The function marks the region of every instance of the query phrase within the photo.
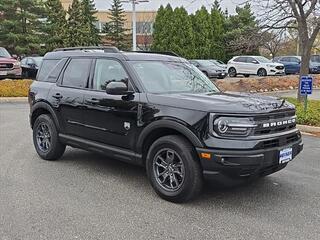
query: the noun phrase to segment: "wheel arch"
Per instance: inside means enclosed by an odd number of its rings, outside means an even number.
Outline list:
[[[159,138],[164,136],[171,135],[180,135],[187,139],[194,147],[203,147],[203,144],[197,136],[186,126],[180,123],[170,120],[157,120],[146,127],[141,133],[138,139],[136,147],[137,152],[142,154],[144,160],[148,151],[148,150],[154,141]]]
[[[260,70],[264,70],[267,76],[268,74],[267,69],[264,67],[259,67],[256,74],[258,75]]]
[[[36,118],[42,114],[50,114],[58,130],[60,130],[60,125],[57,117],[52,107],[48,103],[44,102],[36,102],[32,107],[30,113],[30,124],[31,128],[33,128]]]

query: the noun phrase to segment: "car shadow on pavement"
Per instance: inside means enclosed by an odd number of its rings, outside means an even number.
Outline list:
[[[275,207],[295,195],[295,191],[289,186],[287,182],[282,183],[278,183],[279,178],[273,175],[267,177],[255,179],[256,180],[234,185],[225,185],[215,182],[205,182],[203,190],[200,196],[191,202],[186,204],[190,206],[209,205],[214,204],[215,206],[228,207],[233,208],[238,206],[240,208],[246,206],[246,209],[249,210],[256,206],[260,208],[264,206],[270,206],[270,204]],[[133,188],[141,194],[153,194],[156,198],[156,194],[153,192],[146,175],[146,171],[143,167],[137,166],[119,161],[99,154],[76,149],[67,148],[68,149],[63,156],[57,163],[69,166],[71,168],[75,168],[84,170],[81,174],[97,175],[101,176],[112,177],[126,185],[128,185]],[[285,187],[286,191],[282,191]]]

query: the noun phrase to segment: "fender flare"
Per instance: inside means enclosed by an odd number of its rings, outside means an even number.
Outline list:
[[[203,143],[200,140],[191,130],[184,125],[178,122],[170,120],[166,120],[162,119],[163,120],[158,120],[151,123],[144,128],[138,138],[136,147],[137,151],[137,152],[141,153],[143,150],[143,146],[144,142],[151,133],[155,130],[163,128],[171,129],[177,131],[187,138],[193,145],[194,147],[198,147],[200,148],[204,147]]]
[[[60,129],[60,125],[58,119],[58,118],[52,107],[49,103],[43,102],[37,102],[31,107],[30,114],[30,124],[32,128],[33,126],[32,117],[35,111],[39,109],[44,109],[48,111],[52,116],[53,120],[57,127],[59,131]]]

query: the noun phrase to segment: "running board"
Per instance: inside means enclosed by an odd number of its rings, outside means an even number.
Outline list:
[[[67,145],[78,148],[91,151],[100,153],[125,162],[137,165],[143,165],[142,156],[142,154],[139,154],[129,150],[117,147],[112,146],[105,144],[89,140],[74,136],[63,134],[60,133],[59,136],[60,140]]]

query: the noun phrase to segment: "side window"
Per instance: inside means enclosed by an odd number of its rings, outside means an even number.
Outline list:
[[[280,60],[283,62],[291,62],[289,57],[284,57]]]
[[[234,59],[234,62],[246,62],[246,57],[237,57],[238,58]]]
[[[72,59],[69,63],[64,73],[62,84],[64,86],[74,87],[79,88],[83,88],[87,87],[87,84],[90,71],[91,63],[92,59]]]
[[[114,81],[121,81],[127,84],[128,87],[128,76],[122,65],[117,61],[116,60],[104,59],[97,59],[95,69],[93,83],[93,89],[98,90],[105,90],[108,83]]]
[[[42,64],[41,65],[40,69],[37,75],[37,81],[45,81],[48,75],[55,66],[59,61],[60,60],[52,59],[43,60]]]
[[[252,63],[257,60],[255,60],[255,59],[251,57],[247,57],[246,60],[247,63]]]
[[[45,80],[47,82],[55,82],[57,81],[59,76],[62,69],[66,63],[67,62],[67,58],[63,58],[65,59],[61,59],[50,72],[48,76]]]
[[[291,57],[290,60],[290,61],[295,63],[299,63],[301,61],[299,59],[295,57]]]

